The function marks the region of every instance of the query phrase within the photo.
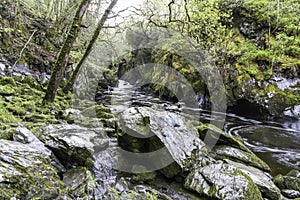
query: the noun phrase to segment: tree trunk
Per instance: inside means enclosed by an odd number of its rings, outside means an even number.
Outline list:
[[[90,0],[82,0],[80,4],[79,5],[73,20],[72,25],[69,31],[66,39],[59,53],[59,55],[54,65],[50,80],[48,84],[46,94],[43,100],[43,103],[48,102],[53,102],[55,98],[57,90],[64,74],[65,70],[69,57],[69,56],[72,46],[76,39],[78,35],[82,21],[83,16],[88,7]]]
[[[66,94],[72,88],[80,70],[87,57],[88,57],[101,31],[112,9],[117,3],[118,0],[112,0],[112,1],[108,7],[105,11],[103,15],[98,23],[97,27],[94,32],[93,35],[93,36],[88,45],[87,49],[86,49],[84,54],[80,61],[77,65],[71,77],[64,88],[63,90]]]

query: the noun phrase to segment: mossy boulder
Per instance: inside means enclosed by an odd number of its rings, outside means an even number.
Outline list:
[[[289,189],[291,190],[300,191],[300,172],[296,170],[293,170],[286,175],[285,176],[281,175],[277,175],[274,179],[275,184],[281,189]]]
[[[199,135],[202,140],[206,140],[209,138],[215,140],[216,143],[211,152],[211,156],[217,159],[222,159],[220,160],[228,159],[246,164],[257,168],[267,172],[271,171],[270,167],[262,160],[255,155],[244,143],[241,137],[231,135],[227,133],[215,126],[211,124],[206,124],[202,123],[198,128]]]
[[[213,198],[218,199],[229,199],[227,200],[236,199],[244,199],[253,200],[251,199],[261,200],[263,199],[261,194],[258,188],[250,177],[237,168],[233,166],[219,161],[215,163],[211,163],[193,170],[187,177],[185,180],[184,187],[187,189],[192,190],[202,195],[206,195]]]
[[[264,198],[278,200],[282,198],[281,192],[280,191],[278,187],[273,183],[271,175],[256,168],[248,165],[233,161],[229,160],[225,160],[225,162],[237,168],[245,174],[250,177],[253,181],[258,187],[261,193]]]
[[[256,156],[253,152],[245,151],[235,148],[223,145],[219,146],[215,146],[212,153],[214,158],[225,160],[223,159],[228,159],[249,165],[255,167],[264,171],[269,172],[271,171],[270,167],[262,160]]]
[[[116,72],[110,69],[107,69],[103,72],[103,76],[104,78],[107,82],[109,86],[116,86],[118,83],[118,79],[116,75]]]
[[[61,181],[54,168],[52,167],[50,158],[46,155],[37,150],[22,143],[4,140],[0,140],[0,154],[2,155],[0,159],[0,199],[9,199],[13,198],[20,199],[48,199],[65,198],[67,197],[65,189]]]

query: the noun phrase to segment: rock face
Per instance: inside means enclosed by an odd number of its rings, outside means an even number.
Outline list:
[[[50,163],[50,158],[46,155],[28,145],[21,144],[23,143],[4,140],[0,140],[0,199],[9,199],[13,197],[20,199],[57,199],[61,194],[63,189],[63,185],[58,176],[55,170]]]

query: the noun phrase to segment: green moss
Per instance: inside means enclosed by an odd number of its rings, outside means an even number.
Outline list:
[[[110,83],[110,84],[115,85],[118,83],[118,78],[116,76],[116,72],[112,70],[108,69],[106,69],[103,73],[104,78]]]
[[[289,189],[297,191],[300,191],[300,182],[299,177],[285,176],[281,175],[277,175],[274,179],[274,183],[281,189]]]
[[[134,181],[151,181],[155,180],[156,176],[156,172],[143,172],[145,173],[141,173],[133,175],[133,177],[132,177]],[[131,171],[134,173],[136,171],[147,171],[147,169],[143,166],[139,165],[135,165],[133,166]]]
[[[6,96],[15,94],[16,90],[10,85],[0,85],[0,95]]]
[[[91,158],[87,158],[85,162],[85,166],[89,169],[92,170],[94,165],[94,160]]]
[[[249,190],[245,191],[244,192],[245,197],[249,198],[249,200],[255,199],[259,200],[263,200],[263,198],[261,192],[258,187],[248,175],[242,172],[236,172],[239,173],[245,177],[248,181],[249,184],[247,185],[248,189]]]
[[[16,117],[10,112],[8,110],[1,102],[0,100],[0,122],[5,123],[16,123],[22,121]]]
[[[0,76],[0,85],[11,85],[12,87],[16,87],[17,86],[14,79],[10,77],[6,77]]]
[[[15,104],[11,105],[13,104],[9,104],[7,107],[8,110],[14,114],[14,115],[21,116],[26,114],[26,109],[20,106],[20,105]]]
[[[113,113],[112,115],[110,109],[104,106],[97,105],[93,105],[95,106],[92,106],[83,110],[81,113],[83,116],[88,117],[94,117],[94,118],[96,117],[106,119],[114,118],[114,117]]]
[[[58,96],[54,103],[50,104],[42,105],[42,98],[44,93],[39,89],[41,89],[39,85],[34,78],[26,77],[22,79],[19,77],[12,78],[8,77],[8,78],[1,77],[1,80],[5,80],[6,85],[0,85],[0,95],[2,92],[2,96],[0,96],[4,101],[0,102],[0,122],[10,123],[19,122],[22,120],[27,121],[34,122],[57,123],[56,116],[63,112],[66,109],[70,107],[71,103],[71,95],[69,94],[62,96]],[[14,86],[15,82],[19,82],[18,87]]]
[[[28,76],[26,76],[20,81],[24,84],[28,84],[30,87],[31,88],[38,89],[36,90],[41,90],[41,85],[37,82],[35,78]]]

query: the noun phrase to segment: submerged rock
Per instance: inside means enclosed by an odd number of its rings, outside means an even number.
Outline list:
[[[64,194],[64,189],[63,184],[60,179],[55,170],[51,165],[49,157],[38,150],[24,144],[17,142],[5,140],[0,140],[0,199],[8,199],[12,198],[23,199],[59,199],[59,197],[63,198]]]

